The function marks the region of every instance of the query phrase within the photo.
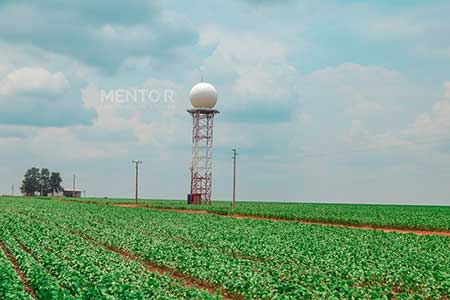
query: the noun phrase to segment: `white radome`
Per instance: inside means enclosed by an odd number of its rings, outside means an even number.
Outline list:
[[[202,82],[197,84],[191,89],[190,93],[190,97],[191,103],[194,108],[203,108],[212,109],[216,105],[217,101],[217,91],[214,86],[206,82]]]

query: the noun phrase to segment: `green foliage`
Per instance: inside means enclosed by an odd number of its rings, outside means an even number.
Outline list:
[[[183,287],[177,282],[168,277],[149,272],[138,262],[126,260],[119,255],[70,233],[57,224],[64,224],[64,219],[55,219],[51,217],[47,220],[37,217],[31,218],[24,214],[24,207],[30,208],[33,202],[26,202],[25,206],[19,205],[8,206],[4,201],[0,201],[0,225],[2,229],[0,236],[17,260],[21,269],[23,270],[38,298],[47,300],[58,299],[121,299],[218,299],[220,296],[212,296],[205,291]],[[5,266],[0,259],[0,269]],[[21,294],[17,291],[16,295],[18,300]],[[20,202],[16,199],[16,205]]]
[[[21,192],[26,195],[34,195],[35,193],[40,191],[40,186],[41,176],[39,168],[37,168],[33,167],[26,172],[23,179],[21,188]]]
[[[31,299],[31,296],[27,294],[24,290],[21,282],[14,270],[13,267],[0,248],[0,299],[9,300],[27,300]]]
[[[55,192],[57,193],[63,191],[63,189],[61,185],[62,181],[62,179],[59,172],[52,172],[50,177],[49,180],[49,192],[51,192],[53,197]]]
[[[56,192],[62,191],[63,189],[61,186],[62,181],[61,177],[59,173],[55,172],[50,173],[49,169],[45,168],[40,169],[34,167],[26,171],[23,179],[21,189],[22,193],[28,196],[34,195],[38,192],[40,196],[47,196],[51,193],[52,195]]]
[[[98,293],[104,293],[122,300],[129,294],[141,300],[134,284],[142,285],[143,298],[150,297],[150,289],[157,292],[170,290],[169,294],[157,294],[181,299],[200,298],[198,290],[187,290],[180,287],[172,288],[160,282],[160,276],[148,272],[138,263],[127,262],[117,255],[84,240],[69,232],[80,232],[92,239],[146,259],[158,265],[173,268],[196,279],[208,282],[235,294],[241,294],[246,299],[447,299],[450,295],[450,239],[445,237],[390,233],[294,223],[236,219],[211,215],[192,215],[168,212],[39,200],[33,201],[0,199],[0,225],[29,248],[36,260],[55,280],[72,294],[89,300],[87,291],[98,297]]]
[[[47,196],[50,191],[50,173],[48,169],[47,168],[43,168],[41,169],[40,182],[40,191],[41,195],[39,196]]]
[[[235,211],[231,211],[230,202],[220,201],[214,201],[211,206],[199,205],[187,205],[186,201],[170,200],[141,200],[139,204],[154,208],[164,208],[183,209],[206,210],[210,212],[224,215],[234,213],[246,215],[279,218],[283,219],[328,222],[333,222],[342,224],[365,225],[411,229],[440,230],[450,230],[450,206],[423,206],[401,205],[379,205],[357,204],[330,204],[308,203],[266,202],[237,202]],[[86,198],[80,200],[89,202],[114,204],[121,203],[134,203],[134,200],[126,199],[114,199]]]

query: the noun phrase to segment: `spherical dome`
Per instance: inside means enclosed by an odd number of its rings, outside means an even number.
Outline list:
[[[212,109],[217,102],[217,92],[214,86],[208,83],[202,82],[197,84],[191,89],[190,93],[190,97],[191,103],[194,108],[205,108]]]

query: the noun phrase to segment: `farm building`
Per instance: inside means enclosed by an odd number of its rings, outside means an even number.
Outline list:
[[[63,193],[63,197],[70,197],[77,198],[81,198],[81,195],[82,191],[80,190],[64,189]]]

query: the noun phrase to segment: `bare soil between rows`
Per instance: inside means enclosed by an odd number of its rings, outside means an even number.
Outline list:
[[[133,204],[113,204],[110,206],[129,208],[135,208],[151,210],[159,210],[172,212],[189,214],[212,215],[235,218],[236,219],[264,220],[278,222],[298,222],[304,224],[328,226],[341,227],[354,229],[373,230],[388,232],[393,232],[405,234],[412,234],[424,236],[443,236],[450,237],[450,231],[417,230],[411,229],[403,229],[388,227],[365,225],[355,225],[338,223],[332,222],[310,221],[298,219],[287,219],[270,217],[254,216],[239,214],[229,214],[229,215],[213,213],[206,210],[181,209],[159,208],[144,206]]]
[[[23,285],[25,292],[29,294],[33,299],[37,299],[37,297],[32,287],[29,285],[28,280],[25,275],[19,267],[18,263],[17,262],[14,257],[6,246],[6,244],[5,246],[1,240],[0,242],[0,248],[4,253],[12,265],[17,275],[20,279]]]
[[[238,300],[243,299],[243,296],[229,292],[221,287],[213,285],[208,282],[194,278],[175,269],[157,265],[148,260],[144,259],[125,250],[116,248],[89,237],[77,231],[72,230],[61,225],[57,225],[62,229],[73,235],[77,236],[106,250],[117,254],[126,260],[133,260],[138,262],[142,265],[150,272],[162,275],[178,281],[183,286],[187,288],[193,288],[205,290],[212,295],[216,295],[216,291],[219,292],[223,299]],[[48,220],[42,219],[36,216],[20,213],[26,216],[34,219],[47,225]],[[23,278],[24,286],[28,287],[25,276]],[[75,202],[73,201],[67,200],[63,202]],[[35,295],[31,288],[32,295]],[[0,241],[0,246],[4,245]]]
[[[219,291],[223,298],[224,299],[233,299],[238,300],[242,299],[242,296],[231,293],[218,286],[214,286],[204,281],[193,278],[188,275],[181,273],[174,269],[166,267],[159,266],[154,264],[149,261],[128,252],[122,249],[115,248],[111,246],[98,241],[88,237],[76,231],[70,230],[69,232],[74,235],[81,237],[81,238],[107,250],[115,253],[121,256],[126,260],[133,260],[138,262],[142,264],[148,271],[172,278],[180,283],[185,287],[190,288],[196,288],[200,289],[205,290],[212,295],[216,295],[216,291]]]

